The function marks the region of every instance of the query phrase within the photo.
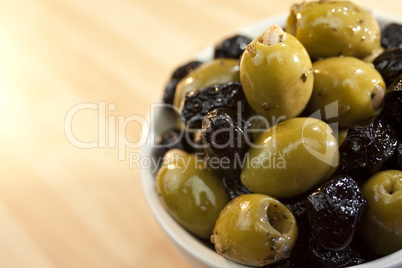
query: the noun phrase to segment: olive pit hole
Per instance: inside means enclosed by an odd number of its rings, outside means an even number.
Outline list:
[[[288,217],[286,211],[282,207],[277,204],[269,204],[267,212],[267,216],[268,220],[272,227],[282,234],[288,232],[290,225],[289,227],[289,222]]]
[[[391,195],[398,192],[402,192],[402,179],[400,179],[396,181],[392,184],[391,190],[389,192],[390,196]]]
[[[393,179],[389,176],[387,176],[387,179],[383,185],[384,190],[390,195],[394,194],[394,193],[402,191],[402,178],[395,180],[391,180]]]

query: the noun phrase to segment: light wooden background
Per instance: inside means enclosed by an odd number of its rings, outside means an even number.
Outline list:
[[[40,0],[33,1],[0,0],[0,248],[0,267],[187,267],[174,251],[153,218],[142,195],[138,169],[130,164],[129,155],[135,156],[138,150],[129,148],[125,151],[126,160],[121,159],[124,150],[118,148],[120,135],[133,143],[140,140],[141,123],[132,122],[125,125],[118,120],[130,119],[133,114],[144,117],[149,113],[150,104],[161,96],[164,86],[175,67],[187,61],[209,43],[217,42],[238,28],[275,14],[288,12],[293,0],[272,1],[268,0]],[[401,16],[402,4],[401,0],[356,0],[376,11]],[[67,138],[69,129],[78,141],[98,142],[96,148],[85,149],[75,146]],[[77,112],[69,124],[68,111],[86,107]],[[107,118],[105,130],[98,123],[98,116]]]

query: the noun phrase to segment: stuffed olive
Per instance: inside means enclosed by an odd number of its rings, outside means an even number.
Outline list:
[[[212,233],[217,218],[220,212],[230,200],[228,195],[220,179],[212,170],[205,167],[202,159],[198,159],[194,154],[188,154],[181,150],[177,149],[173,149],[166,154],[164,160],[164,164],[159,170],[156,178],[157,182],[157,189],[165,206],[172,217],[185,228],[192,233],[202,238],[208,239]]]
[[[234,199],[222,210],[217,221],[211,237],[211,241],[215,246],[216,251],[220,254],[238,263],[260,267],[261,266],[277,262],[288,257],[296,241],[298,232],[297,225],[295,218],[286,206],[274,198],[261,194],[247,194],[239,196]]]
[[[255,112],[269,119],[282,117],[291,118],[298,116],[305,108],[311,95],[313,85],[312,64],[309,55],[301,43],[293,36],[285,32],[277,25],[273,25],[266,30],[262,35],[256,38],[249,44],[244,52],[240,62],[240,80],[243,86],[243,89],[248,102]]]
[[[242,183],[253,192],[266,194],[274,197],[281,198],[292,197],[303,193],[324,182],[335,170],[339,160],[338,144],[332,133],[332,129],[324,122],[318,119],[298,117],[286,120],[270,128],[260,135],[254,145],[249,151],[247,161],[243,167],[241,178]]]
[[[370,64],[353,57],[330,57],[313,63],[314,80],[314,85],[313,92],[308,107],[308,111],[312,113],[319,110],[333,114],[339,115],[331,119],[336,119],[341,127],[351,127],[357,123],[380,113],[385,93],[386,86],[382,77],[378,71]],[[327,111],[332,107],[337,107],[338,111]],[[336,103],[337,101],[338,105],[330,105]]]
[[[363,236],[367,244],[368,248],[378,254],[383,255],[389,254],[398,250],[402,249],[402,171],[396,170],[387,170],[378,173],[373,176],[363,185],[362,190],[363,194],[367,200],[369,207],[367,215],[362,223],[363,225]]]
[[[378,23],[374,17],[365,9],[355,4],[348,1],[306,1],[302,3],[293,5],[288,19],[286,28],[288,32],[296,37],[306,48],[310,56],[314,59],[337,56],[352,56],[362,58],[370,55],[373,50],[380,47],[381,39],[381,31]]]

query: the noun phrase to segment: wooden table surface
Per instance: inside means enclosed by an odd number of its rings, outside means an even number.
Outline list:
[[[130,156],[138,156],[139,149],[131,145],[141,142],[141,121],[149,112],[151,103],[160,97],[165,84],[175,67],[187,61],[208,44],[219,41],[237,28],[279,13],[287,13],[293,0],[270,1],[264,0],[149,0],[45,0],[29,1],[1,0],[0,5],[0,137],[0,267],[179,267],[188,267],[175,252],[150,213],[141,189],[139,172],[135,161],[130,165]],[[355,0],[375,11],[401,16],[402,4],[401,0]]]

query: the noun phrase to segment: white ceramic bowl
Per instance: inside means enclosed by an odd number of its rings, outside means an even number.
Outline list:
[[[141,169],[141,177],[143,189],[147,202],[155,218],[174,246],[183,259],[188,263],[190,267],[208,267],[231,268],[246,268],[250,266],[241,265],[228,260],[218,254],[212,249],[206,246],[177,223],[168,213],[165,209],[156,191],[154,175],[151,169]],[[141,157],[148,158],[152,158],[152,150],[151,141],[165,130],[174,125],[173,119],[168,117],[169,114],[160,109],[153,115],[148,117],[151,129],[144,129],[142,134],[149,137],[149,142],[143,147]],[[254,37],[260,35],[268,27],[273,24],[286,25],[287,14],[284,14],[263,20],[249,26],[240,29],[236,32],[247,36]],[[376,260],[360,265],[353,267],[366,268],[402,268],[402,250]],[[402,23],[402,19],[382,14],[375,14],[375,16],[382,27],[390,22],[395,22]],[[213,44],[199,54],[198,58],[204,61],[212,58],[213,52]]]

